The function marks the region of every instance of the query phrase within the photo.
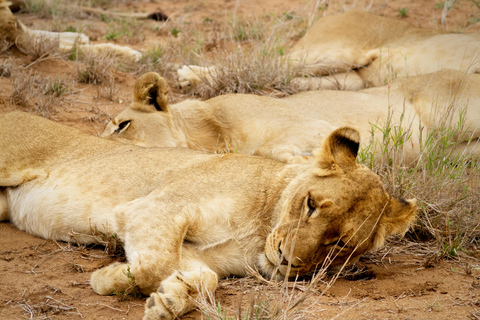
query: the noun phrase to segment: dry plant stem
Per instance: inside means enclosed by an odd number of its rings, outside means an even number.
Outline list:
[[[6,37],[2,38],[0,38],[0,54],[4,54],[5,53],[9,50],[12,45],[9,41],[6,40]]]
[[[87,52],[82,60],[83,60],[83,65],[78,63],[77,69],[78,79],[80,82],[94,84],[100,84],[105,82],[113,77],[113,71],[115,68],[115,59],[111,54],[105,53],[96,54],[92,52]]]
[[[0,77],[10,77],[12,73],[13,65],[11,59],[5,59],[0,65]]]

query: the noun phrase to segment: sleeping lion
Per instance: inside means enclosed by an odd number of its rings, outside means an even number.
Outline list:
[[[167,104],[167,86],[165,80],[156,73],[147,73],[137,80],[134,90],[134,102],[108,123],[100,136],[117,141],[151,147],[183,147],[215,153],[227,152],[249,154],[275,159],[289,163],[299,163],[308,161],[319,140],[324,138],[337,127],[349,126],[361,131],[361,147],[374,145],[376,149],[368,150],[378,157],[383,156],[384,128],[389,125],[388,129],[411,133],[410,138],[401,146],[405,164],[410,164],[420,157],[422,151],[421,140],[425,141],[428,133],[437,128],[461,125],[462,129],[448,142],[455,146],[454,153],[473,152],[480,156],[480,74],[467,74],[452,70],[442,70],[435,73],[412,77],[395,79],[390,85],[356,91],[321,90],[298,93],[281,99],[249,94],[226,94],[205,101],[188,100],[172,105]]]
[[[287,57],[291,64],[300,68],[300,72],[292,82],[302,90],[333,89],[356,90],[368,87],[383,86],[395,78],[421,75],[445,69],[452,69],[469,73],[480,73],[480,35],[476,33],[453,33],[440,30],[414,27],[407,22],[380,16],[357,10],[351,10],[343,14],[322,17],[307,29],[306,34],[291,48]],[[200,67],[196,66],[184,66],[177,71],[179,84],[183,89],[203,83],[212,83],[218,75],[228,71],[219,66]]]
[[[132,48],[111,43],[101,43],[95,44],[91,43],[89,38],[84,33],[70,32],[54,32],[30,29],[14,16],[9,8],[10,2],[6,0],[0,0],[0,39],[4,39],[9,45],[16,46],[21,52],[28,52],[32,47],[39,43],[47,41],[58,43],[58,50],[63,53],[70,53],[77,48],[80,52],[98,54],[103,53],[137,62],[143,57],[142,53]]]
[[[20,229],[43,238],[92,244],[99,234],[116,234],[124,245],[127,262],[112,264],[93,272],[90,285],[97,294],[106,295],[127,290],[131,280],[125,275],[128,269],[142,293],[150,296],[146,303],[144,319],[173,319],[193,309],[195,305],[194,299],[202,293],[213,293],[220,278],[232,275],[245,276],[251,268],[257,268],[265,277],[279,279],[307,274],[319,268],[338,266],[356,261],[365,252],[382,246],[388,235],[403,232],[416,216],[416,200],[395,200],[387,194],[378,176],[365,167],[356,163],[359,140],[359,132],[347,127],[337,129],[325,138],[320,148],[316,149],[312,164],[288,164],[270,159],[234,154],[208,154],[181,148],[145,148],[102,139],[39,117],[18,111],[0,116],[0,220],[9,220]]]

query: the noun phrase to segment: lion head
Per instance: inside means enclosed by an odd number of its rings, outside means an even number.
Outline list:
[[[145,74],[136,81],[134,89],[133,102],[129,107],[124,109],[121,113],[109,122],[100,136],[111,140],[143,146],[152,147],[186,147],[180,143],[173,125],[170,109],[168,105],[168,87],[165,80],[161,76],[153,72]]]
[[[264,274],[277,278],[296,275],[304,275],[318,268],[336,267],[357,261],[361,255],[372,249],[382,247],[387,235],[404,232],[416,215],[416,200],[398,200],[393,198],[386,192],[378,175],[356,161],[360,138],[358,131],[347,127],[343,127],[334,131],[323,143],[321,148],[315,152],[314,158],[316,162],[311,171],[297,177],[297,183],[292,183],[286,193],[279,221],[267,238],[265,246],[265,254],[261,254],[259,258],[260,269]]]

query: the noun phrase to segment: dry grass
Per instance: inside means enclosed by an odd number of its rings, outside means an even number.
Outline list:
[[[30,99],[32,99],[35,95],[35,86],[39,79],[39,75],[31,70],[25,71],[20,70],[15,72],[11,75],[13,87],[12,93],[10,97],[10,103],[24,108],[31,107]]]
[[[409,124],[385,123],[381,129],[383,136],[377,137],[372,134],[372,143],[361,151],[362,162],[366,164],[375,172],[380,175],[385,184],[388,191],[394,196],[401,198],[416,198],[419,202],[419,216],[415,226],[408,234],[410,240],[414,241],[435,240],[429,243],[435,245],[442,249],[442,255],[449,257],[456,257],[462,249],[467,252],[478,249],[480,242],[480,167],[478,155],[462,152],[465,147],[463,141],[468,140],[467,129],[464,124],[465,120],[461,116],[459,122],[452,121],[452,116],[457,113],[464,114],[464,107],[460,102],[462,98],[462,93],[457,93],[449,106],[450,113],[441,119],[437,119],[437,126],[432,129],[422,131],[420,141],[412,141],[411,134],[412,129]],[[415,164],[407,166],[404,161],[404,147],[412,144],[421,145],[421,151]],[[381,159],[376,158],[371,151],[378,147],[383,151]]]
[[[73,0],[66,2],[59,0],[24,0],[24,5],[22,9],[22,12],[30,13],[34,14],[38,17],[44,19],[61,19],[78,17],[79,18],[85,18],[88,16],[80,10],[76,9],[75,7],[85,2],[81,0]]]
[[[11,60],[12,59],[6,59],[2,62],[4,63],[0,63],[0,77],[10,77],[12,72],[13,64]]]
[[[105,98],[111,101],[118,101],[119,99],[118,95],[119,95],[120,88],[116,83],[114,79],[110,78],[101,85],[103,86],[97,86],[97,94],[96,99]]]
[[[9,41],[6,40],[6,37],[0,37],[0,55],[4,54],[9,50],[12,45]]]
[[[103,19],[108,25],[108,29],[105,38],[108,41],[121,41],[127,44],[137,44],[141,43],[145,40],[143,23],[135,19],[131,18],[116,18],[110,19],[104,16]]]
[[[28,300],[24,298],[24,299],[17,301],[9,301],[7,304],[13,307],[19,307],[23,310],[25,318],[28,319],[40,320],[47,319],[52,319],[52,316],[57,316],[62,315],[68,317],[77,317],[82,318],[83,316],[76,307],[68,305],[64,303],[59,300],[47,295],[43,300],[35,303]]]
[[[59,49],[59,40],[40,36],[36,36],[25,34],[25,40],[23,43],[23,45],[18,47],[24,54],[30,56],[34,62],[48,58],[60,58],[61,56]]]
[[[242,279],[232,280],[230,285],[227,283],[220,284],[226,287],[234,284],[243,293],[239,300],[229,307],[222,306],[213,296],[206,293],[201,293],[200,297],[196,300],[198,307],[208,320],[219,319],[251,320],[256,319],[305,319],[308,312],[303,304],[311,295],[321,296],[322,292],[314,288],[324,276],[324,272],[319,272],[310,283],[293,281],[295,282],[283,281],[284,282],[270,281],[263,278],[258,272],[254,272],[251,277]]]
[[[291,40],[304,20],[300,18],[294,18],[286,15],[280,18],[275,18],[270,23],[266,23],[261,20],[232,20],[216,38],[211,38],[202,42],[197,39],[198,45],[192,51],[194,56],[184,56],[184,64],[191,64],[215,67],[214,76],[202,79],[204,84],[189,92],[204,99],[227,93],[252,93],[265,95],[283,96],[297,92],[297,89],[289,83],[300,70],[301,64],[293,67],[286,56],[288,49],[291,45]],[[216,49],[209,50],[210,46]]]
[[[113,78],[113,74],[116,66],[116,60],[112,55],[108,53],[104,53],[96,54],[92,52],[86,52],[82,58],[77,65],[77,69],[78,81],[81,83],[97,84],[101,84],[107,82]]]
[[[10,103],[21,107],[27,111],[32,112],[47,118],[53,117],[56,113],[56,107],[61,106],[63,95],[67,93],[69,89],[65,81],[59,78],[55,78],[43,77],[41,74],[34,72],[30,69],[16,69],[12,71],[10,76],[13,86],[12,94],[10,96]]]

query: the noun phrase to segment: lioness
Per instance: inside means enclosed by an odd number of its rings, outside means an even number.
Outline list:
[[[330,90],[304,92],[281,99],[243,94],[228,94],[204,101],[187,100],[170,106],[167,102],[167,84],[157,73],[147,73],[137,80],[134,91],[134,102],[106,125],[100,137],[146,146],[178,146],[214,152],[236,152],[274,158],[286,162],[301,162],[307,160],[320,139],[325,137],[337,127],[348,126],[358,129],[363,137],[362,144],[369,145],[372,131],[381,144],[384,138],[383,127],[389,123],[390,129],[402,127],[403,132],[411,131],[410,139],[404,146],[404,159],[408,164],[416,160],[421,151],[420,141],[426,137],[427,131],[450,124],[463,123],[458,135],[454,138],[459,144],[454,152],[462,152],[467,148],[469,152],[480,153],[480,146],[477,142],[480,137],[480,75],[462,73],[450,70],[443,70],[433,74],[397,79],[388,86],[366,89],[354,92]],[[379,146],[371,152],[380,154],[382,150]]]
[[[9,7],[11,3],[5,0],[0,0],[0,38],[4,38],[11,45],[15,46],[23,52],[30,50],[32,45],[35,45],[41,42],[48,41],[58,42],[58,51],[68,53],[75,49],[85,53],[91,52],[95,54],[106,53],[119,57],[125,58],[134,61],[138,61],[143,57],[142,53],[132,48],[110,43],[105,43],[91,44],[89,39],[84,33],[70,32],[53,32],[31,29],[27,27],[20,21],[14,17]]]
[[[357,90],[366,87],[383,86],[393,78],[419,75],[435,72],[442,69],[452,69],[468,73],[480,72],[480,34],[448,33],[440,30],[417,28],[406,22],[371,14],[363,11],[352,10],[343,14],[322,17],[309,28],[306,33],[290,51],[288,58],[293,65],[298,64],[302,67],[299,77],[293,80],[302,90],[331,89]],[[185,66],[178,70],[179,86],[186,87],[206,81],[212,81],[220,71],[217,67],[205,68],[194,66]],[[302,75],[323,77],[301,78]]]
[[[229,95],[216,97],[206,101],[188,100],[169,106],[167,93],[168,88],[164,79],[156,73],[152,72],[140,77],[135,84],[133,103],[107,124],[100,136],[117,141],[152,147],[184,147],[216,153],[228,152],[257,155],[291,163],[304,162],[321,140],[336,128],[321,119],[312,118],[307,114],[293,113],[290,106],[277,99],[252,95]]]
[[[201,293],[213,293],[220,278],[230,275],[245,276],[250,268],[258,268],[266,277],[279,279],[308,273],[318,268],[353,262],[369,250],[382,246],[387,235],[403,232],[416,216],[416,200],[395,200],[387,194],[378,176],[355,161],[359,144],[359,133],[351,128],[339,128],[328,136],[317,151],[312,164],[288,164],[265,158],[233,154],[212,155],[181,148],[144,148],[102,139],[39,117],[19,112],[12,112],[0,118],[0,218],[11,222],[20,229],[44,238],[69,241],[73,239],[79,243],[93,243],[97,234],[117,234],[124,244],[127,262],[113,264],[93,272],[90,284],[97,294],[107,295],[127,289],[131,280],[124,274],[129,270],[142,293],[150,296],[146,303],[144,319],[173,319],[193,309],[195,298]]]

